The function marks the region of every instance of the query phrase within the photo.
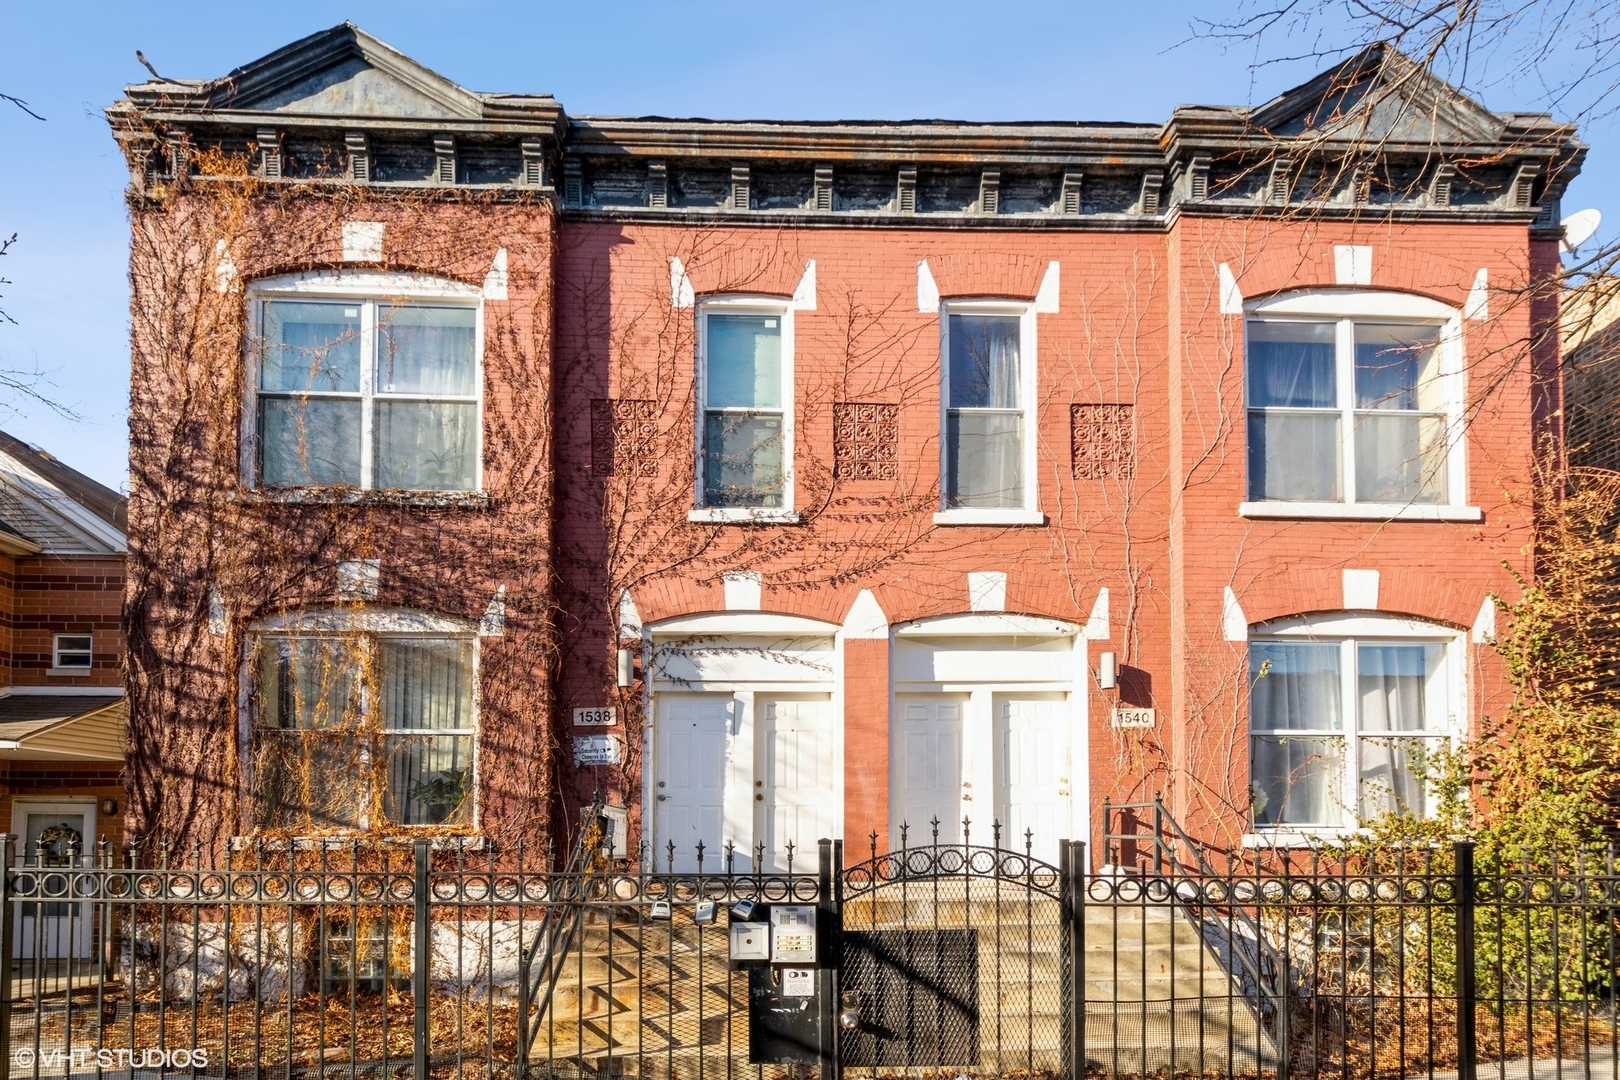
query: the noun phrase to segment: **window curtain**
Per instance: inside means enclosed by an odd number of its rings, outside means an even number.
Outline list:
[[[423,490],[469,490],[476,487],[478,406],[471,402],[388,400],[390,396],[476,397],[477,393],[476,314],[471,308],[379,305],[375,390],[381,397],[375,407],[374,486],[384,489]]]
[[[470,790],[473,716],[473,646],[470,641],[437,639],[382,639],[379,643],[380,698],[386,762],[384,814],[389,821],[405,824],[432,824],[446,822],[461,809]]]
[[[1252,792],[1255,822],[1259,826],[1337,824],[1342,820],[1341,799],[1343,740],[1341,736],[1266,734],[1262,732],[1330,732],[1342,730],[1339,648],[1336,644],[1255,642],[1250,644],[1250,703]]]
[[[1337,406],[1335,351],[1335,323],[1266,322],[1258,320],[1249,323],[1247,355],[1249,408],[1333,408]]]
[[[1361,815],[1368,819],[1390,812],[1407,812],[1421,816],[1428,812],[1428,800],[1419,763],[1413,760],[1415,750],[1419,755],[1426,741],[1396,735],[1427,732],[1426,697],[1428,666],[1427,647],[1420,645],[1363,645],[1358,648],[1358,686],[1363,737],[1360,742]]]
[[[1022,507],[1024,500],[1023,461],[1024,429],[1021,393],[1020,319],[1016,317],[952,315],[949,324],[949,399],[947,413],[946,500],[949,507]]]

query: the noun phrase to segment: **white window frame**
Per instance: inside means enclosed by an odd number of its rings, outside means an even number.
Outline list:
[[[708,298],[698,302],[696,310],[695,416],[694,439],[694,489],[693,508],[688,515],[689,521],[715,523],[798,523],[799,516],[795,509],[794,472],[795,415],[794,338],[793,308],[790,300],[771,296],[733,295]],[[726,315],[751,314],[777,317],[780,321],[781,373],[782,384],[783,498],[781,507],[711,507],[704,504],[704,469],[708,371],[708,317],[714,314]]]
[[[1045,514],[1040,511],[1037,466],[1038,421],[1036,364],[1037,324],[1035,305],[1030,302],[988,299],[942,301],[939,312],[939,348],[940,392],[938,425],[939,439],[939,508],[933,518],[934,525],[1040,525],[1046,522]],[[950,319],[951,315],[1017,316],[1020,321],[1020,410],[1023,415],[1024,444],[1021,449],[1024,484],[1023,507],[950,507],[946,506],[949,444],[947,440],[950,393]]]
[[[373,651],[379,638],[464,639],[472,642],[472,727],[468,729],[377,728],[371,735],[379,743],[394,735],[438,734],[470,737],[471,747],[467,797],[473,802],[466,828],[478,831],[481,813],[480,791],[482,710],[481,689],[482,642],[474,621],[408,609],[370,608],[297,611],[260,620],[248,629],[239,672],[244,794],[250,801],[255,797],[256,779],[252,774],[254,737],[260,727],[258,654],[266,639],[346,639],[360,642],[363,649]],[[355,827],[360,833],[380,829],[396,832],[440,828],[444,826],[371,821],[369,814],[370,798]],[[360,709],[365,713],[372,705],[362,683]],[[369,758],[370,747],[360,752]]]
[[[94,657],[94,637],[92,631],[59,633],[53,634],[52,672],[83,674],[92,672]],[[63,664],[62,659],[64,652],[86,655],[87,659],[83,665]],[[62,641],[66,638],[84,639],[90,643],[87,649],[70,648],[64,649]]]
[[[263,314],[266,301],[348,301],[360,307],[360,380],[358,392],[313,391],[308,396],[361,401],[360,491],[374,490],[373,415],[376,400],[429,400],[474,404],[477,410],[474,456],[474,487],[466,490],[425,490],[413,493],[427,498],[483,493],[484,407],[485,398],[483,352],[485,329],[482,288],[436,276],[371,270],[308,271],[262,279],[247,290],[249,336],[246,345],[245,402],[242,421],[241,482],[246,489],[270,492],[320,489],[267,486],[260,481],[261,448],[257,420],[260,378],[263,359]],[[374,383],[378,305],[416,303],[469,308],[475,312],[475,396],[376,394]]]
[[[1480,508],[1467,505],[1469,494],[1466,452],[1464,339],[1460,311],[1436,300],[1408,293],[1356,290],[1302,290],[1254,301],[1245,305],[1243,360],[1245,459],[1244,500],[1239,507],[1240,516],[1251,518],[1324,518],[1358,520],[1420,520],[1467,522],[1483,520]],[[1336,322],[1335,367],[1340,428],[1340,501],[1249,501],[1250,481],[1247,468],[1248,394],[1248,325],[1253,320]],[[1356,499],[1354,361],[1352,326],[1356,321],[1436,326],[1440,329],[1440,372],[1445,428],[1447,502],[1436,504],[1362,502]]]
[[[1385,734],[1362,736],[1357,691],[1359,669],[1356,649],[1360,645],[1440,645],[1440,675],[1446,680],[1441,692],[1447,711],[1446,721],[1429,732],[1394,736],[1445,741],[1455,749],[1468,737],[1467,633],[1451,627],[1393,615],[1332,613],[1323,615],[1291,617],[1257,625],[1250,630],[1247,642],[1338,644],[1340,648],[1340,711],[1343,727],[1337,731],[1310,729],[1258,729],[1247,723],[1245,750],[1252,770],[1254,736],[1274,735],[1307,738],[1337,738],[1343,740],[1343,772],[1339,794],[1341,810],[1350,819],[1337,824],[1283,824],[1268,826],[1253,824],[1252,814],[1245,846],[1291,846],[1341,838],[1360,830],[1360,739],[1389,737]]]

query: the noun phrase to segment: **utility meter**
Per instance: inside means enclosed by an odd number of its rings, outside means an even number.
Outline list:
[[[771,907],[771,959],[773,963],[814,964],[816,960],[815,929],[815,907],[810,905],[786,905],[778,904]]]
[[[770,961],[770,925],[762,922],[732,922],[729,926],[729,957],[731,961]]]

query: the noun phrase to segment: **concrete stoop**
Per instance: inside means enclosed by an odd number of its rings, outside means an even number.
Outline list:
[[[694,926],[678,911],[674,922],[645,920],[632,907],[588,916],[579,948],[566,962],[530,1061],[560,1075],[694,1076],[746,1065],[748,1050],[747,976],[728,970],[725,924]],[[1251,1001],[1243,996],[1190,915],[1167,904],[1088,904],[1085,914],[1085,1055],[1088,1065],[1129,1074],[1167,1068],[1212,1073],[1252,1072],[1273,1057]],[[1063,1051],[1061,924],[1057,901],[1003,884],[977,882],[946,889],[892,886],[844,905],[845,930],[977,930],[979,1018],[977,1064],[951,1063],[932,1071],[953,1077],[1022,1075],[1061,1071]],[[894,1069],[850,1069],[851,1074],[886,1074]]]

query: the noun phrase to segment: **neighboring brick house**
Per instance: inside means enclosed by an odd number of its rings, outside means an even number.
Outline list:
[[[124,498],[34,447],[0,431],[0,697],[0,817],[26,858],[61,859],[76,845],[82,857],[93,855],[97,842],[105,840],[116,854],[123,841],[125,710],[122,690],[124,641],[121,614],[126,552]]]
[[[345,23],[213,80],[133,85],[108,114],[131,167],[133,305],[131,654],[132,806],[148,835],[206,840],[258,833],[465,833],[504,842],[550,835],[596,792],[624,811],[629,837],[690,863],[696,842],[776,863],[825,834],[892,846],[938,829],[1053,852],[1060,837],[1097,837],[1100,803],[1164,795],[1178,818],[1210,840],[1278,843],[1344,830],[1361,815],[1429,800],[1411,762],[1423,741],[1459,739],[1506,699],[1489,641],[1493,604],[1527,565],[1535,434],[1556,429],[1557,351],[1529,346],[1557,315],[1540,283],[1558,264],[1558,199],[1585,150],[1546,116],[1493,113],[1383,52],[1367,52],[1258,109],[1182,107],[1164,124],[793,123],[570,116],[554,98],[465,91]]]

